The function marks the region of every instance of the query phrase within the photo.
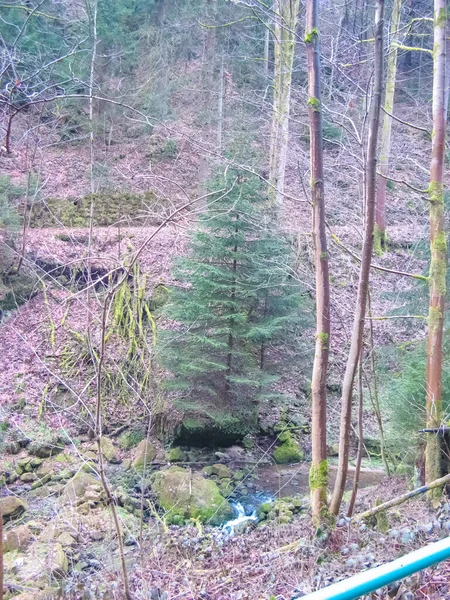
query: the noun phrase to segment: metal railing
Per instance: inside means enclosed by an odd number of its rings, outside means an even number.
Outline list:
[[[399,580],[403,579],[417,572],[450,558],[450,536],[435,543],[430,544],[393,561],[366,571],[297,599],[299,600],[353,600]]]

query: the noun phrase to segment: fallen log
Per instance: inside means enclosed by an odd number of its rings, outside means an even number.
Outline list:
[[[376,506],[366,511],[355,516],[351,521],[360,521],[363,519],[371,517],[383,511],[399,505],[411,498],[429,491],[429,490],[443,486],[450,481],[450,473],[426,485],[422,486],[384,503]]]

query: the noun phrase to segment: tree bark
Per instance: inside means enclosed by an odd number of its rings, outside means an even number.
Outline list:
[[[384,112],[380,154],[379,159],[379,170],[380,174],[377,177],[377,193],[375,217],[374,245],[376,254],[381,255],[386,249],[387,244],[386,233],[386,212],[385,208],[386,202],[387,178],[389,171],[389,162],[391,142],[392,120],[396,83],[398,42],[399,38],[400,20],[401,16],[402,0],[394,0],[391,22],[389,50],[388,55],[386,85],[384,108],[386,112]]]
[[[381,103],[383,72],[383,26],[384,0],[377,0],[375,16],[374,81],[370,111],[365,183],[366,189],[366,197],[364,235],[357,296],[350,347],[343,382],[342,393],[338,469],[332,498],[329,511],[334,515],[338,514],[344,492],[348,469],[349,447],[349,442],[351,423],[352,401],[354,380],[361,350],[373,247],[373,239],[376,191],[376,155]]]
[[[321,102],[320,54],[318,11],[318,0],[306,0],[306,21],[305,38],[307,50],[308,74],[308,105],[310,136],[312,219],[312,227],[316,284],[316,323],[315,352],[312,375],[312,462],[310,472],[310,488],[313,519],[317,525],[326,511],[327,501],[328,468],[326,438],[326,386],[329,352],[330,324],[330,298],[324,192],[323,140]]]
[[[443,184],[445,137],[446,125],[445,120],[446,48],[446,7],[445,0],[434,0],[434,47],[433,51],[434,63],[433,88],[433,129],[429,191],[430,209],[430,239],[431,259],[429,279],[430,290],[429,301],[427,361],[426,384],[426,428],[440,427],[442,419],[442,346],[446,285],[447,251],[444,216],[444,189]],[[429,434],[425,452],[425,477],[427,482],[437,479],[441,475],[440,446],[438,435]],[[433,499],[440,496],[441,488],[436,488],[428,495]]]
[[[363,376],[363,352],[361,352],[358,377],[358,439],[357,458],[355,468],[352,494],[347,511],[347,517],[351,518],[356,500],[359,485],[363,448],[363,384],[362,380]]]
[[[299,6],[299,0],[275,0],[274,5],[274,73],[272,127],[271,134],[269,169],[269,198],[272,204],[279,207],[283,204],[284,185],[287,153],[292,75],[293,62],[295,49],[295,35]]]

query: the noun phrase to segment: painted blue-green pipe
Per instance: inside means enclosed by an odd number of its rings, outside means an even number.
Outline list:
[[[450,536],[438,542],[433,543],[393,561],[358,574],[347,579],[302,597],[301,600],[353,600],[389,584],[407,577],[412,574],[450,558]]]

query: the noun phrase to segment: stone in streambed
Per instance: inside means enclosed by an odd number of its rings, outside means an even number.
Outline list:
[[[206,479],[199,473],[177,467],[171,467],[170,469],[159,471],[153,475],[152,488],[157,497],[159,505],[166,510],[166,517],[169,521],[192,518],[212,524],[220,524],[231,518],[234,512],[228,501],[222,496],[218,487],[214,481]]]

